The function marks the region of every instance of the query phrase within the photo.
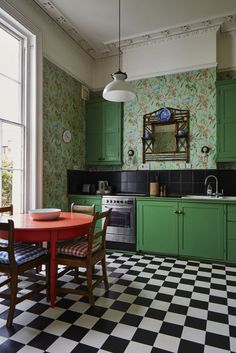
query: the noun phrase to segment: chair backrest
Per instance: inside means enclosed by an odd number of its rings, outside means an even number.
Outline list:
[[[7,212],[11,215],[13,215],[13,205],[8,206],[0,207],[0,213],[6,213]]]
[[[73,203],[71,205],[71,212],[75,212],[89,214],[94,215],[95,213],[95,205],[90,205],[88,206],[84,205],[80,205]]]
[[[0,241],[0,252],[7,253],[7,259],[9,259],[9,262],[10,266],[16,266],[16,264],[14,252],[14,224],[13,220],[8,220],[8,223],[4,222],[0,222],[0,239],[4,239],[4,243]],[[2,264],[1,262],[0,265]]]
[[[96,212],[93,219],[88,236],[88,249],[87,256],[92,255],[93,250],[92,252],[94,246],[96,246],[96,244],[99,244],[100,249],[106,250],[106,233],[110,215],[112,209],[111,208],[107,211],[103,212]],[[96,228],[97,222],[102,219],[103,219],[102,223],[103,225],[101,230],[96,232]]]

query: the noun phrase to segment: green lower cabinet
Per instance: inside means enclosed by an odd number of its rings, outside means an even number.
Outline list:
[[[80,205],[85,205],[87,206],[95,204],[95,211],[97,212],[101,212],[102,210],[102,201],[101,196],[89,195],[68,195],[68,210],[70,210],[71,204],[72,203],[74,203]],[[102,225],[101,221],[98,221],[98,225],[96,228],[96,230],[101,230],[102,226]]]
[[[175,213],[174,213],[177,207],[177,203],[169,202],[162,202],[152,201],[146,200],[148,201],[137,201],[137,240],[138,238],[137,247],[137,251],[145,251],[157,253],[170,254],[178,254],[178,235],[177,224],[178,218]]]
[[[137,200],[137,250],[163,254],[168,254],[222,261],[225,260],[225,211],[225,206],[217,204],[218,203],[170,201],[147,200]],[[236,242],[236,234],[234,240],[230,240]]]
[[[227,261],[232,262],[236,262],[236,206],[232,205],[229,205],[228,207],[227,214],[227,250],[226,257]]]
[[[179,209],[180,213],[179,222],[179,253],[180,255],[219,260],[224,260],[224,205],[200,203],[185,203],[179,202]]]

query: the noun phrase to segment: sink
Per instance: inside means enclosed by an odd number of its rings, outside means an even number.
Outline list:
[[[221,200],[236,201],[236,196],[221,196],[217,197],[215,196],[199,195],[186,195],[181,197],[182,199],[186,199],[201,200]]]

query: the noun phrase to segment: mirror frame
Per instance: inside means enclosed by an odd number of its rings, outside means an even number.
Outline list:
[[[156,161],[179,160],[188,162],[189,154],[189,111],[172,108],[167,108],[170,112],[170,118],[166,122],[160,121],[159,114],[163,108],[161,108],[155,111],[144,115],[143,118],[143,135],[142,139],[143,145],[143,163],[150,161]],[[165,144],[164,140],[159,143],[163,148],[163,150],[157,150],[158,143],[157,142],[157,136],[159,134],[155,131],[159,130],[161,134],[163,130],[166,135],[167,142],[171,138],[168,132],[168,127],[173,126],[173,138],[171,142],[173,147],[175,144],[175,148],[173,149],[164,148]]]

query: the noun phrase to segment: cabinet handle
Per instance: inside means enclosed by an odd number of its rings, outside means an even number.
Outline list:
[[[177,211],[174,211],[174,213],[180,215],[180,214],[184,214],[184,212],[179,210],[175,210]]]

